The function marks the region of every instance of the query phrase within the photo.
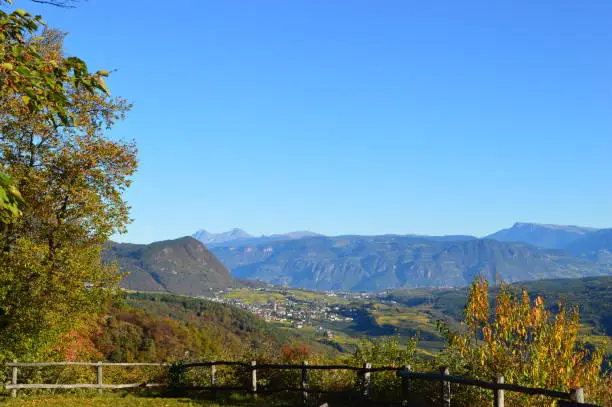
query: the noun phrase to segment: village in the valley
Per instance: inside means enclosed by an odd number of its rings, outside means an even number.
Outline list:
[[[278,300],[273,296],[266,301],[248,301],[237,295],[228,295],[228,291],[221,290],[215,293],[213,297],[207,298],[213,301],[234,306],[246,310],[267,321],[287,324],[297,329],[301,329],[305,327],[313,327],[329,338],[333,338],[333,333],[324,326],[332,323],[353,322],[353,316],[357,310],[343,304],[339,304],[337,300],[344,300],[348,305],[351,301],[367,299],[372,293],[326,292],[320,297],[329,297],[331,301],[308,301],[297,299],[291,295],[284,295]],[[259,292],[264,298],[266,293],[285,294],[281,291],[261,288],[250,290],[250,292]]]

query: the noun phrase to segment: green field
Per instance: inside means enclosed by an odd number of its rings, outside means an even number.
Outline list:
[[[248,304],[264,304],[271,301],[275,301],[279,303],[284,303],[286,298],[283,294],[276,292],[260,291],[249,289],[235,289],[225,294],[225,298],[232,299],[240,299],[243,303]]]
[[[107,407],[191,407],[200,406],[215,407],[220,405],[209,401],[193,400],[185,398],[163,398],[141,397],[127,396],[123,397],[119,396],[104,396],[100,397],[90,396],[50,396],[46,397],[6,399],[3,405],[10,407],[61,407],[84,406]]]
[[[245,288],[235,289],[226,293],[223,297],[230,299],[239,299],[246,304],[264,304],[271,301],[275,301],[279,303],[283,303],[288,299],[298,302],[302,302],[306,303],[317,302],[325,303],[329,305],[333,305],[348,304],[346,300],[340,297],[328,295],[324,293],[295,289],[271,290],[256,290]]]
[[[218,407],[222,406],[229,407],[285,407],[301,405],[300,397],[295,395],[263,396],[255,398],[251,396],[239,393],[222,395],[218,401],[213,401],[193,395],[193,397],[162,397],[148,396],[129,393],[112,393],[100,395],[94,395],[88,392],[78,394],[56,395],[46,395],[19,397],[15,399],[11,398],[0,398],[0,405],[10,407]],[[346,406],[344,401],[335,399],[333,405]]]

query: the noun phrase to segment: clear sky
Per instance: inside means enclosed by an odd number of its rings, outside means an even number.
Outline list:
[[[70,32],[66,45],[68,52],[86,59],[92,69],[119,69],[108,81],[112,92],[135,103],[129,118],[111,131],[113,137],[135,138],[139,147],[140,168],[126,197],[132,207],[133,224],[118,240],[142,243],[188,235],[201,228],[218,233],[236,226],[256,235],[306,229],[330,235],[399,233],[484,235],[518,221],[612,227],[612,2],[608,0],[492,1],[229,0],[213,1],[89,0],[68,11],[17,0],[15,5],[42,13],[51,26]]]

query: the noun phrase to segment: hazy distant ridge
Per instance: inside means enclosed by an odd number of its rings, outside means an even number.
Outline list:
[[[574,242],[581,239],[598,230],[595,228],[566,225],[539,224],[535,223],[523,223],[519,222],[514,224],[511,228],[501,230],[485,237],[487,238],[505,242],[521,242],[531,244],[535,246],[552,249],[564,249]]]
[[[437,240],[433,238],[387,235],[383,236],[360,236],[318,237],[237,247],[216,247],[211,250],[231,271],[234,276],[249,279],[256,279],[276,284],[320,290],[359,290],[368,291],[402,287],[429,286],[463,286],[469,284],[476,274],[483,274],[492,280],[498,277],[508,281],[522,281],[546,278],[566,278],[612,274],[612,266],[556,250],[549,250],[522,243],[501,242],[490,239],[472,239],[452,241]]]
[[[302,239],[300,238],[319,236],[319,234],[308,231],[296,231],[280,234],[265,235],[259,236],[254,236],[238,228],[235,228],[229,231],[220,233],[212,233],[203,229],[196,232],[191,236],[204,244],[208,247],[232,247],[244,245],[250,245],[263,243],[271,241],[287,240]]]

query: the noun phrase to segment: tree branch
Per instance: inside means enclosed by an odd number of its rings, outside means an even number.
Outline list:
[[[80,1],[78,0],[31,0],[31,1],[36,3],[52,5],[57,7],[66,8],[74,8],[75,6],[70,4],[70,3],[74,3]]]

